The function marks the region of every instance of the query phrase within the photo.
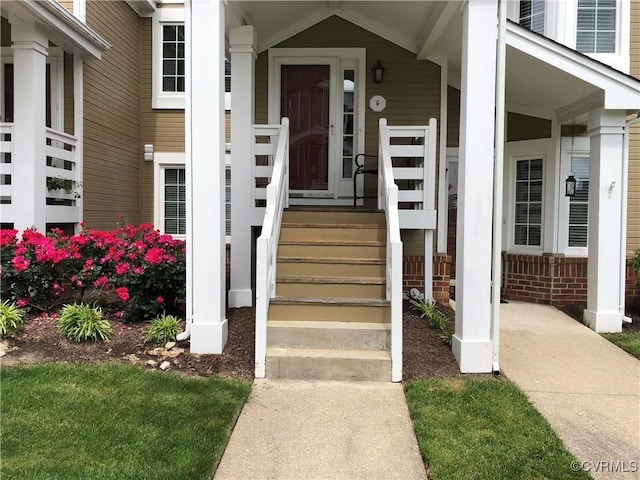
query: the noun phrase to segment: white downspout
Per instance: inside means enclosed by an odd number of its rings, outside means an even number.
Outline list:
[[[621,270],[620,277],[620,288],[619,311],[622,316],[623,322],[631,323],[631,319],[625,315],[626,297],[625,299],[626,273],[626,243],[627,221],[627,211],[628,205],[627,201],[628,189],[629,143],[630,127],[635,124],[640,123],[640,112],[637,112],[636,118],[627,121],[625,127],[623,139],[623,154],[622,177],[622,194],[621,217],[620,255]]]
[[[191,70],[192,16],[191,1],[188,0],[184,2],[185,18],[185,38],[187,42],[185,52],[185,71],[188,72],[185,99],[185,146],[186,153],[185,164],[187,184],[186,187],[186,199],[187,203],[186,218],[186,280],[185,331],[176,336],[176,341],[182,341],[190,338],[191,325],[193,321],[193,221],[192,196],[193,187],[192,176],[192,157],[191,146],[192,142],[187,137],[191,136],[192,128],[191,130],[192,120],[191,116],[192,90],[190,85],[191,79]]]
[[[505,131],[505,76],[506,54],[506,0],[499,0],[496,74],[496,91],[494,163],[493,230],[492,269],[491,333],[493,345],[493,354],[492,369],[495,375],[500,372],[499,361],[500,313],[501,270],[503,195],[503,171]]]

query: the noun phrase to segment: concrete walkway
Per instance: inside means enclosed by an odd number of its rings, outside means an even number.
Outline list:
[[[501,331],[500,362],[503,373],[523,389],[537,408],[550,423],[572,453],[582,462],[582,466],[598,479],[623,479],[640,478],[640,361],[615,346],[591,330],[552,307],[527,304],[510,303],[501,306]],[[613,466],[597,462],[620,462]]]
[[[427,478],[410,419],[401,385],[388,383],[352,382],[314,382],[266,380],[256,380],[247,403],[243,409],[215,475],[214,480],[245,480],[277,479],[306,480],[335,479],[386,479],[419,480]]]

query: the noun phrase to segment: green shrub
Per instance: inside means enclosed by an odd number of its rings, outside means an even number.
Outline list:
[[[153,320],[150,327],[146,331],[144,337],[145,343],[165,343],[171,341],[175,341],[177,336],[181,331],[180,321],[177,317],[169,315],[170,316],[164,315]]]
[[[421,300],[411,300],[411,305],[414,310],[420,313],[420,318],[426,318],[431,328],[442,330],[446,329],[447,320],[445,316],[437,307],[437,303],[431,299],[423,299]]]
[[[16,304],[7,300],[0,304],[0,338],[1,338],[18,330],[25,320],[25,311],[15,305]]]
[[[97,341],[97,340],[106,341],[114,333],[109,321],[103,318],[101,307],[92,307],[82,304],[65,305],[58,320],[58,325],[62,334],[70,340],[78,342],[90,340]]]

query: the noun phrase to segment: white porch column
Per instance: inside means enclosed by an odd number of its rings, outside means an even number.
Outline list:
[[[590,141],[588,261],[588,287],[587,308],[584,312],[584,319],[591,328],[598,332],[620,332],[622,328],[622,314],[619,303],[620,299],[621,251],[620,235],[627,235],[622,229],[622,181],[625,111],[598,109],[589,112],[588,125]]]
[[[452,349],[462,372],[492,372],[492,343],[490,337],[490,305],[492,233],[493,173],[495,117],[495,88],[497,21],[497,0],[476,0],[465,3],[463,17],[459,177],[456,264],[456,318]]]
[[[46,118],[45,114],[46,104],[46,63],[48,38],[39,26],[31,22],[26,22],[11,16],[12,46],[14,55],[14,127],[12,136],[14,156],[12,187],[12,201],[15,213],[14,228],[21,230],[33,227],[44,233],[46,226],[46,143],[45,128]]]
[[[78,179],[83,180],[83,173],[84,155],[83,151],[84,135],[84,91],[83,87],[84,83],[84,58],[76,52],[73,56],[73,63],[74,117],[74,135],[77,139],[76,150],[76,170]],[[80,224],[84,219],[84,206],[83,208],[84,193],[76,199],[76,205],[80,214],[79,221],[75,226],[76,233],[80,233],[81,229]]]
[[[229,37],[232,70],[231,83],[231,183],[231,288],[229,294],[229,307],[251,306],[253,301],[251,272],[252,248],[251,218],[250,214],[252,205],[251,164],[252,125],[254,121],[255,76],[256,36],[253,26],[242,26],[232,29]]]
[[[195,353],[221,353],[226,343],[228,331],[225,303],[225,234],[224,115],[224,75],[225,17],[224,4],[218,0],[186,0],[185,5],[185,22],[187,65],[185,124],[187,185],[187,306],[187,316],[191,315],[191,351]]]

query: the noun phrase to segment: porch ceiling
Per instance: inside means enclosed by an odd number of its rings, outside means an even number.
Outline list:
[[[256,30],[258,38],[258,51],[263,51],[317,23],[333,15],[337,15],[374,33],[418,55],[433,41],[432,33],[436,27],[443,30],[454,10],[451,5],[458,2],[436,1],[393,1],[345,0],[277,1],[267,0],[229,0],[231,15],[227,16],[227,27],[242,25],[253,25]]]
[[[254,25],[258,40],[258,51],[262,52],[333,15],[339,16],[415,54],[418,60],[427,59],[439,64],[447,58],[450,85],[460,88],[462,29],[461,1],[417,1],[323,0],[298,1],[264,0],[228,0],[227,29],[240,25]],[[507,31],[506,101],[508,111],[548,118],[558,117],[562,121],[577,117],[596,107],[633,110],[640,109],[640,82],[509,21]]]

